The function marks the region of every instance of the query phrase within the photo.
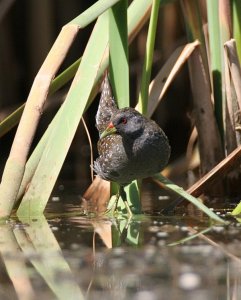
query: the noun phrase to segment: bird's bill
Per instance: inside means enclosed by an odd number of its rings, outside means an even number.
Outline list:
[[[106,129],[101,133],[100,138],[103,138],[109,135],[116,133],[117,130],[116,129],[112,123],[110,123]]]

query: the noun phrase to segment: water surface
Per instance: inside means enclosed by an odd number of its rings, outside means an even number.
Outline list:
[[[159,213],[150,212],[130,219],[125,218],[89,217],[83,215],[78,201],[71,200],[63,205],[58,197],[53,197],[45,217],[19,220],[12,219],[5,223],[1,224],[0,247],[1,254],[0,299],[100,299],[169,300],[208,299],[212,300],[231,299],[241,299],[241,231],[240,224],[237,220],[229,218],[231,225],[212,225],[208,219],[199,214],[195,216],[187,216],[182,209],[174,215],[163,216]],[[225,216],[227,212],[218,211],[221,216]]]

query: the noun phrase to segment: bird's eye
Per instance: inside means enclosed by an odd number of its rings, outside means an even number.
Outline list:
[[[126,124],[127,123],[127,119],[126,118],[122,118],[121,122],[122,124]]]

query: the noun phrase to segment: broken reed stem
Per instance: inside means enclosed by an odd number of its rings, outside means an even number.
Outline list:
[[[24,173],[25,165],[36,129],[43,110],[43,107],[46,100],[50,84],[56,73],[63,61],[79,30],[78,25],[69,24],[63,27],[59,35],[46,58],[34,81],[21,119],[14,139],[10,154],[5,167],[0,188],[0,217],[5,217],[10,215]]]
[[[149,85],[149,94],[147,114],[148,118],[152,116],[164,95],[173,81],[176,76],[182,67],[187,61],[193,52],[200,44],[198,40],[187,44],[183,48],[183,46],[177,48],[168,59],[155,78]],[[135,108],[138,109],[138,104]]]

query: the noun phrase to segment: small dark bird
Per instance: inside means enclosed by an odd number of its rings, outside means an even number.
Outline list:
[[[98,148],[99,156],[94,163],[94,171],[103,179],[116,182],[120,185],[120,195],[125,198],[124,186],[129,184],[134,180],[149,177],[161,171],[167,165],[170,154],[170,148],[168,140],[162,129],[153,121],[147,118],[134,109],[129,107],[118,109],[112,94],[107,75],[104,80],[100,102],[96,117],[96,124],[100,134],[100,139],[98,142]]]

